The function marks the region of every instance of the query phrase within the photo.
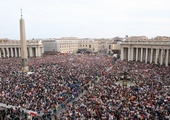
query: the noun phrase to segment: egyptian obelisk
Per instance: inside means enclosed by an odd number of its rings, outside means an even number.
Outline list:
[[[24,72],[28,72],[29,68],[28,70],[28,57],[27,53],[28,55],[27,50],[26,40],[25,27],[25,22],[22,16],[22,11],[21,9],[21,13],[20,26],[20,37],[21,51],[21,56],[22,60],[21,64],[22,66],[21,71]]]

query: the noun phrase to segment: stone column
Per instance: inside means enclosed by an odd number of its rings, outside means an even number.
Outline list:
[[[44,55],[44,47],[42,47],[42,53],[40,53]]]
[[[146,58],[146,48],[144,48],[143,51],[143,62],[145,62]]]
[[[163,63],[164,53],[164,49],[161,49],[161,53],[160,64],[161,66]]]
[[[152,61],[153,57],[153,48],[151,48],[151,54],[150,59],[150,63],[152,63],[153,59]]]
[[[128,47],[128,61],[132,60],[131,59],[131,53],[130,55],[131,51],[130,53],[131,49],[132,48]]]
[[[35,47],[35,57],[37,57],[38,51],[37,47]]]
[[[7,57],[10,57],[10,48],[7,48]]]
[[[44,54],[44,47],[41,47],[41,56],[45,55]],[[73,51],[74,53],[74,50]]]
[[[33,56],[32,53],[32,47],[29,47],[29,56],[32,57]]]
[[[146,48],[146,54],[145,63],[147,63],[148,57],[148,48]]]
[[[13,48],[10,48],[11,52],[11,57],[14,57]]]
[[[141,48],[141,60],[140,60],[142,63],[143,59],[143,48]]]
[[[9,48],[6,48],[7,54],[6,56],[9,57]]]
[[[39,55],[41,58],[42,53],[41,55],[42,51],[42,47],[39,47]]]
[[[136,48],[136,61],[138,61],[138,48]]]
[[[13,48],[15,49],[15,57],[18,57],[17,48]]]
[[[167,67],[168,65],[168,61],[169,57],[168,59],[169,55],[169,49],[167,49],[166,56],[166,63],[165,63]]]
[[[124,48],[122,46],[121,51],[121,60],[124,60]]]
[[[10,48],[7,48],[7,54],[9,58],[10,56]]]
[[[131,51],[131,60],[134,60],[134,48],[132,46]]]
[[[159,50],[160,49],[156,49],[156,55],[155,59],[155,63],[156,65],[158,61],[156,60],[158,60]]]
[[[6,57],[9,57],[9,50],[10,49],[6,48]]]
[[[18,48],[18,52],[20,58],[21,56],[21,48]]]
[[[5,56],[4,50],[5,52],[4,48],[1,48],[1,56],[4,57],[5,57],[4,54]]]
[[[37,57],[38,51],[37,47],[35,47],[35,57]]]
[[[3,48],[3,56],[6,57],[7,57],[7,52],[6,48]]]
[[[37,54],[38,52],[37,56],[40,57],[41,56],[40,53],[40,47],[38,45],[37,50]]]

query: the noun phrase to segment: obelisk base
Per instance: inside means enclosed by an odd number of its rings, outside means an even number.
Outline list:
[[[22,57],[22,67],[21,71],[24,72],[28,72],[29,70],[28,63],[28,59],[23,59]]]
[[[22,72],[28,72],[29,71],[28,66],[24,66],[26,67],[22,67]]]

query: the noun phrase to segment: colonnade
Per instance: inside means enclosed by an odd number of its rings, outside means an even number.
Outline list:
[[[128,45],[130,46],[122,46],[121,51],[121,60],[127,59],[128,61],[131,60],[139,61],[149,63],[153,63],[158,64],[158,62],[161,66],[163,64],[167,66],[168,66],[169,63],[170,65],[170,47],[142,47],[134,46]]]
[[[7,57],[21,57],[21,48],[20,47],[10,46],[0,46],[0,58]],[[41,57],[43,52],[44,52],[43,47],[39,46],[35,46],[37,47],[33,46],[32,47],[30,46],[27,47],[28,57]]]

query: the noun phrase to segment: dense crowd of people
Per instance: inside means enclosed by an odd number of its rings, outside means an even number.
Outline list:
[[[105,78],[106,79],[102,79],[92,87],[88,88],[87,94],[83,95],[79,100],[70,105],[66,112],[63,112],[60,117],[60,119],[81,119],[94,120],[92,119],[99,120],[142,120],[146,119],[153,120],[170,120],[170,67],[166,67],[152,64],[148,64],[140,62],[132,61],[122,61],[118,60],[115,65],[113,65],[112,69],[106,73]],[[122,80],[122,77],[125,70],[128,74],[128,78],[135,84],[131,86],[122,86],[116,82]]]
[[[58,119],[70,119],[77,120],[81,119],[94,120],[120,120],[129,120],[133,119],[140,120],[144,119],[165,120],[170,117],[170,67],[168,67],[152,64],[147,64],[142,62],[117,60],[117,62],[113,62],[113,58],[107,55],[81,54],[71,54],[67,55],[58,55],[48,56],[41,58],[29,58],[29,70],[32,74],[27,74],[20,72],[21,68],[21,58],[12,58],[0,59],[0,103],[4,103],[28,110],[34,111],[39,115],[46,117],[54,114],[63,108],[67,108],[66,111],[60,114]],[[130,80],[135,84],[132,86],[122,86],[116,83],[122,79],[123,71],[126,71]],[[73,100],[81,94],[85,88],[88,91],[83,95],[82,95],[78,101],[74,101]],[[102,77],[98,82],[96,81],[98,77]],[[95,81],[93,87],[90,83]],[[68,104],[71,100],[73,104]]]
[[[29,70],[33,74],[27,74],[20,72],[21,66],[20,61],[21,63],[21,58],[13,58],[1,59],[0,76],[0,103],[3,103],[20,107],[27,110],[31,110],[37,112],[37,114],[41,115],[45,117],[53,114],[61,108],[65,108],[66,104],[78,96],[79,93],[83,91],[91,80],[95,79],[96,76],[100,76],[102,71],[106,69],[110,64],[113,60],[108,56],[97,55],[79,54],[74,55],[62,55],[48,56],[41,58],[29,58]]]
[[[17,107],[15,108],[12,107],[8,108],[1,107],[0,112],[0,120],[22,120],[20,119],[24,120],[28,120],[27,117],[27,115],[24,111]]]

